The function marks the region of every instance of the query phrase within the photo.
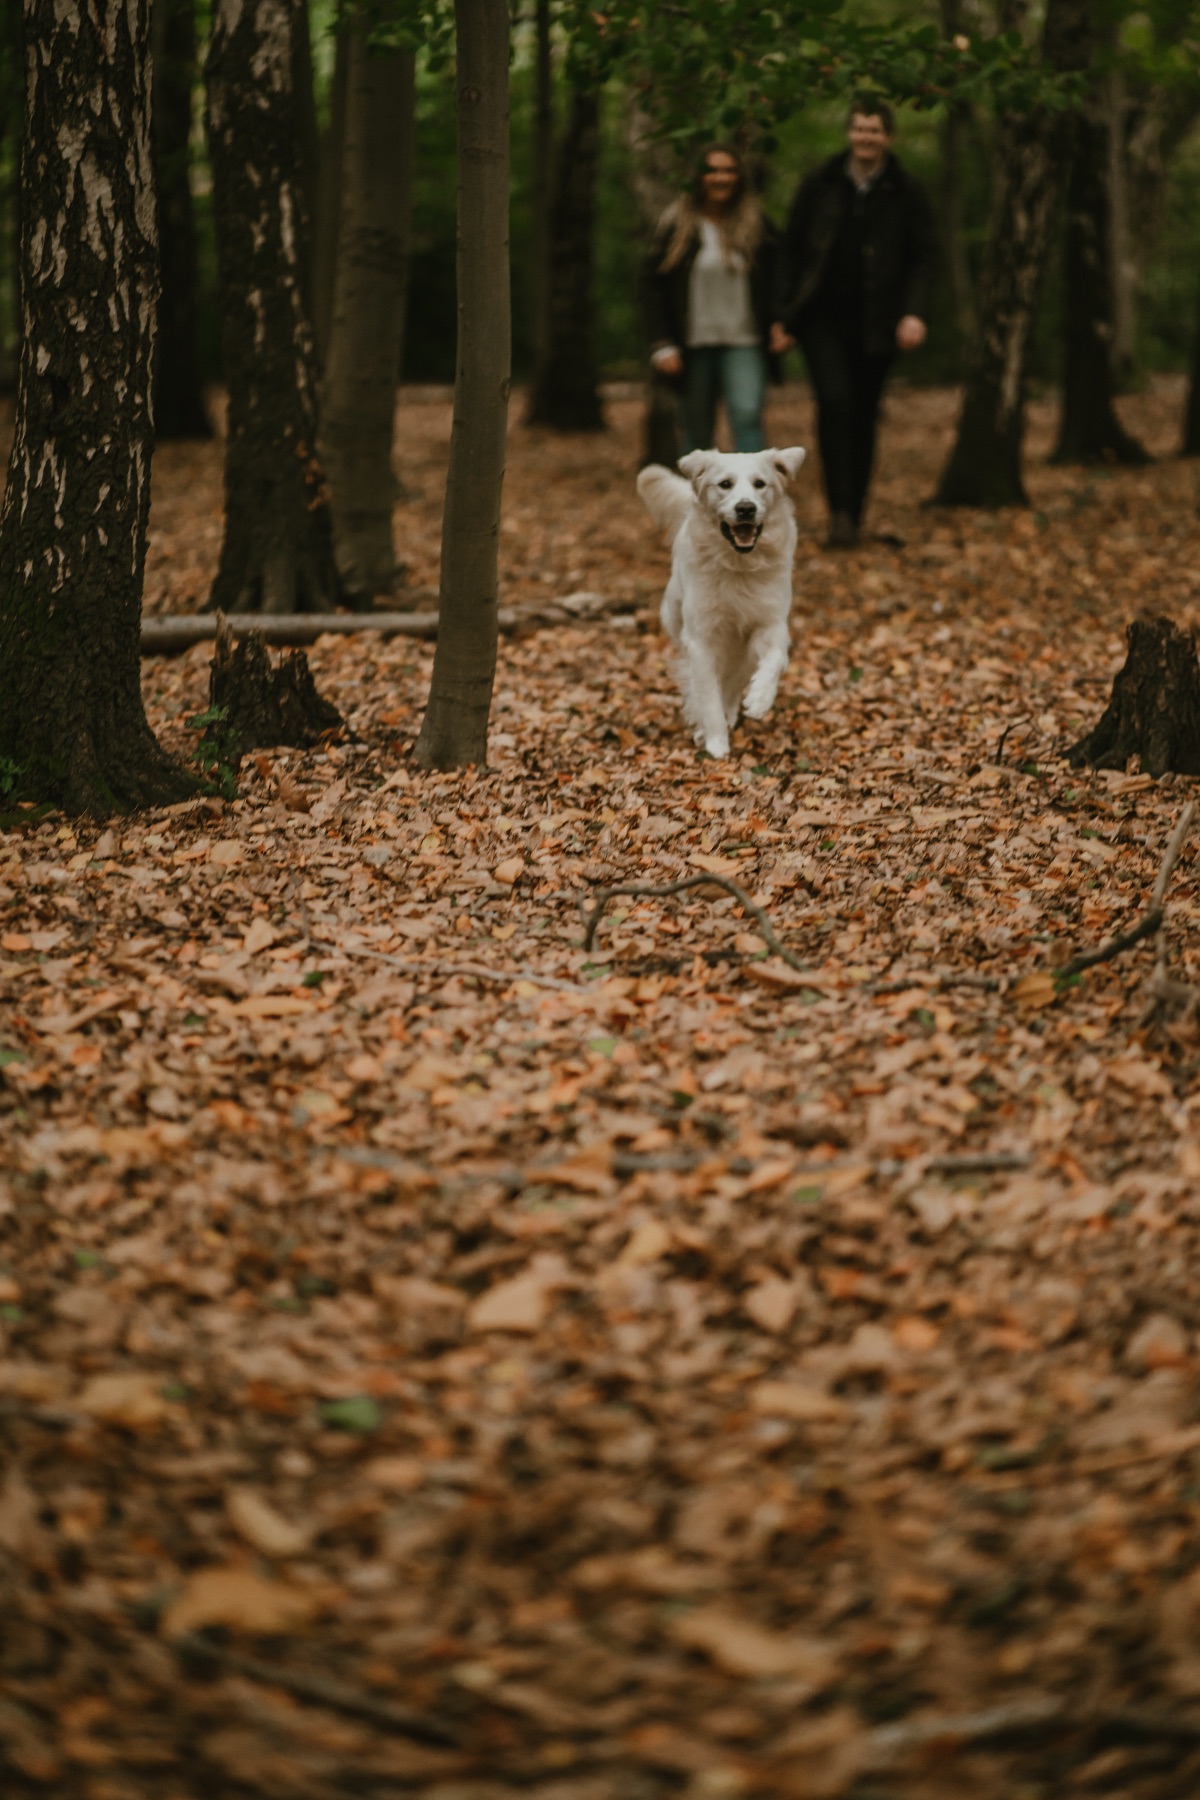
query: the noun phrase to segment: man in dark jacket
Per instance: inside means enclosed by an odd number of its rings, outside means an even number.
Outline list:
[[[891,153],[893,122],[890,108],[877,101],[857,99],[848,122],[848,150],[825,161],[803,181],[793,203],[783,238],[779,314],[771,333],[771,349],[782,353],[798,340],[804,350],[817,400],[819,445],[831,518],[830,547],[851,547],[857,539],[873,462],[877,415],[885,379],[897,349],[911,352],[924,342],[935,247],[932,213],[923,189]]]

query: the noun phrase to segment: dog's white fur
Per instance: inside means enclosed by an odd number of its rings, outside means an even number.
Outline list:
[[[747,454],[693,451],[679,461],[682,477],[657,464],[641,470],[637,491],[657,524],[667,532],[673,546],[672,569],[660,609],[664,629],[680,649],[680,677],[685,715],[697,741],[715,758],[729,755],[729,735],[742,707],[749,718],[766,717],[788,660],[793,564],[797,535],[794,512],[787,490],[806,457],[801,447]]]

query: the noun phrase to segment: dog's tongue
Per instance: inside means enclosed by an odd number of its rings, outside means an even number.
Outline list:
[[[740,524],[733,527],[733,535],[736,543],[740,545],[751,545],[756,540],[757,528],[755,524]]]

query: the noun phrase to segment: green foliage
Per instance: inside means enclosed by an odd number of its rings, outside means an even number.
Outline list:
[[[203,732],[193,759],[201,771],[207,791],[233,800],[237,794],[237,774],[240,763],[240,752],[235,735],[227,728],[228,709],[222,706],[212,706],[186,720],[188,728]]]

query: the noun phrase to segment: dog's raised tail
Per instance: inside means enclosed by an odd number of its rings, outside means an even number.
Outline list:
[[[641,470],[637,479],[637,488],[639,495],[655,523],[673,540],[693,504],[693,491],[691,485],[679,475],[661,465],[651,464]]]

